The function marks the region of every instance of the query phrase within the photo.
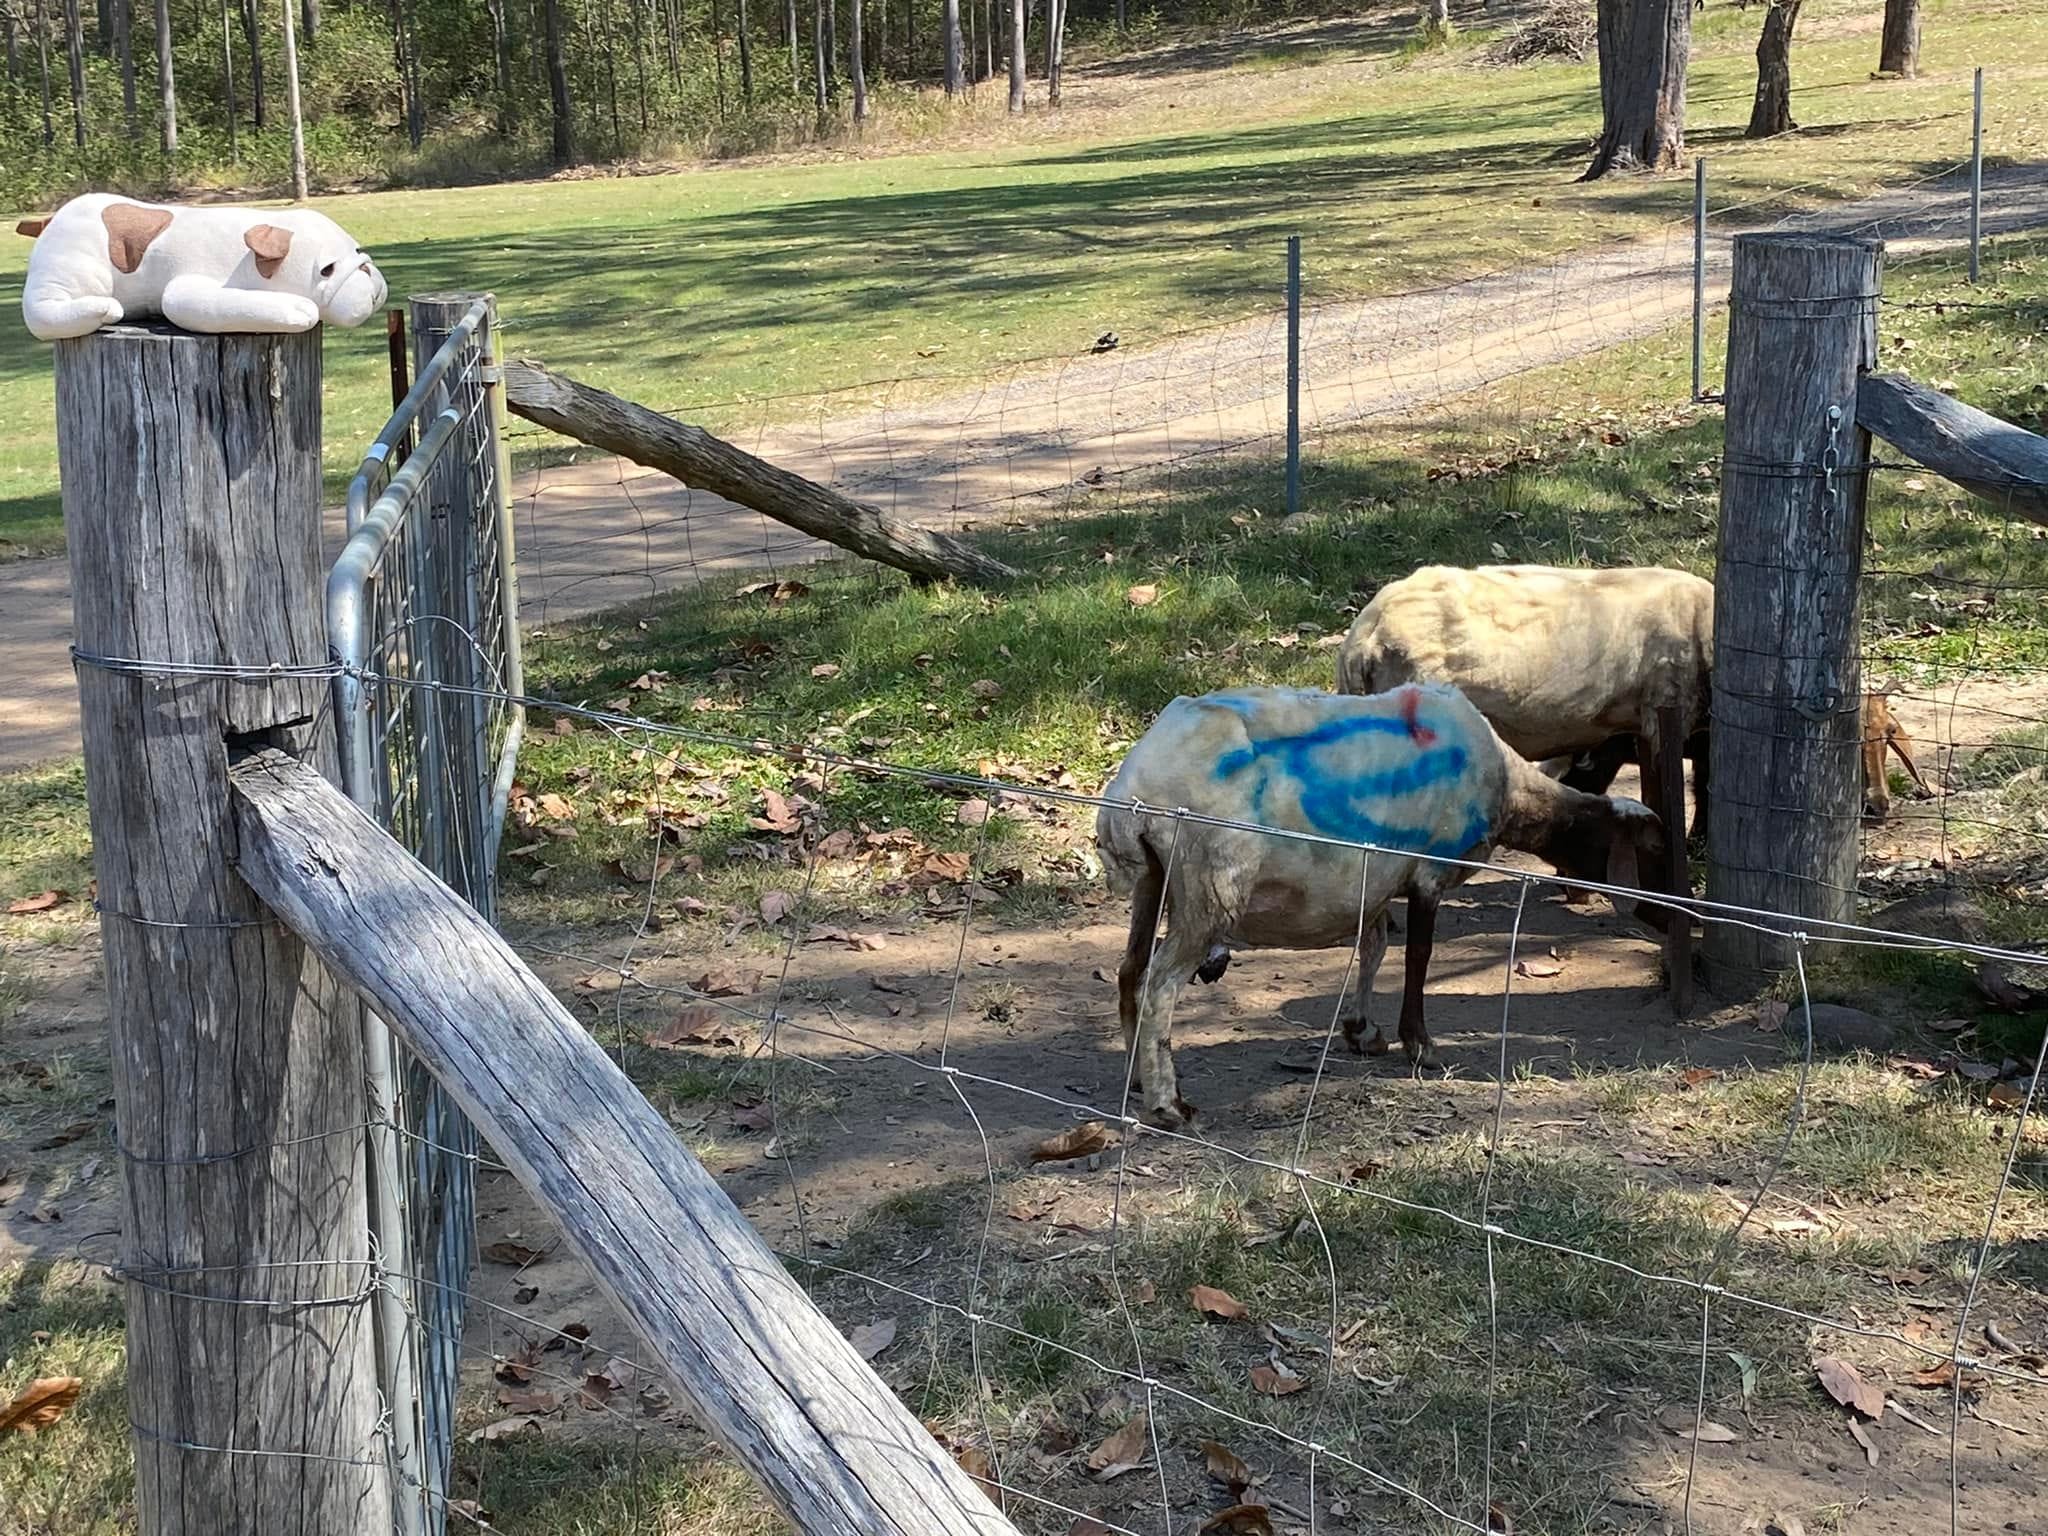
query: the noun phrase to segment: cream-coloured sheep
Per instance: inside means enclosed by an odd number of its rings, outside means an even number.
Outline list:
[[[1129,940],[1119,974],[1119,1015],[1149,1122],[1171,1127],[1194,1112],[1179,1096],[1167,1030],[1177,993],[1213,952],[1245,947],[1308,949],[1358,945],[1362,971],[1346,1038],[1356,1048],[1385,1050],[1381,1037],[1361,1043],[1373,980],[1386,946],[1386,905],[1406,897],[1407,963],[1399,1035],[1412,1065],[1434,1065],[1435,1057],[1422,1015],[1437,901],[1472,872],[1442,859],[1484,863],[1496,845],[1532,852],[1578,879],[1639,888],[1638,867],[1663,855],[1662,826],[1647,806],[1586,794],[1557,783],[1507,748],[1473,705],[1452,687],[1408,687],[1367,698],[1276,688],[1248,688],[1173,701],[1132,749],[1106,791],[1096,841],[1113,888],[1133,893]],[[1288,837],[1194,818],[1218,818],[1312,836]],[[1143,813],[1132,804],[1195,813],[1185,817]],[[1168,931],[1155,941],[1163,908]],[[1655,923],[1662,909],[1639,909]]]

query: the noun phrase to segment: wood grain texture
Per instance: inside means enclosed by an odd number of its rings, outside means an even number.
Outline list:
[[[669,1369],[696,1414],[804,1536],[1014,1536],[1011,1526],[810,1300],[765,1243],[620,1070],[487,923],[317,775],[270,751],[248,757],[233,769],[241,876],[357,988],[473,1119],[524,1186],[545,1206],[657,1358]]]
[[[1859,381],[1856,409],[1859,420],[1869,431],[1930,470],[1968,490],[2003,515],[2048,524],[2048,439],[1956,400],[1938,390],[1899,374],[1868,374]]]
[[[1842,922],[1853,920],[1861,806],[1859,608],[1870,439],[1857,420],[1858,376],[1874,362],[1882,242],[1842,237],[1756,233],[1736,236],[1725,393],[1727,403],[1717,568],[1710,771],[1708,898],[1770,912]],[[1702,947],[1710,987],[1725,995],[1743,995],[1792,965],[1795,940],[1784,934],[1713,922]],[[1825,468],[1831,450],[1839,469],[1830,480]]]
[[[527,361],[505,364],[506,399],[512,412],[561,434],[603,448],[776,519],[854,553],[929,580],[955,579],[983,587],[1015,579],[1015,570],[955,538],[902,521],[872,505],[856,501],[748,453],[704,431]]]
[[[388,1529],[390,1507],[374,1375],[364,1191],[359,1007],[294,936],[268,916],[232,870],[227,738],[260,735],[332,767],[331,732],[313,727],[325,701],[325,680],[138,676],[84,663],[78,670],[90,821],[101,906],[118,1135],[126,1152],[121,1270],[127,1275],[128,1398],[136,1439],[138,1528],[150,1536],[214,1536],[223,1531],[328,1535]],[[326,660],[321,606],[320,336],[194,336],[163,329],[118,328],[55,346],[62,493],[80,652],[102,656],[255,668]]]

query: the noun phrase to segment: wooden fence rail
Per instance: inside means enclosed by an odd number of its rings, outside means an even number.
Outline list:
[[[529,1192],[541,1202],[681,1389],[698,1419],[726,1446],[803,1536],[1015,1536],[1007,1520],[837,1330],[629,1080],[487,922],[317,774],[272,750],[245,757],[231,769],[238,870],[264,903],[367,1000],[475,1122]]]

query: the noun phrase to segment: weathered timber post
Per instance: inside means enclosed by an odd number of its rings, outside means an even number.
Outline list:
[[[1853,920],[1860,817],[1861,680],[1858,626],[1870,435],[1857,422],[1857,380],[1874,362],[1882,241],[1802,234],[1737,235],[1725,383],[1726,417],[1717,573],[1711,734],[1708,898],[1785,915],[1837,922]],[[1792,965],[1795,940],[1787,934],[1716,922],[1708,926],[1703,951],[1710,986],[1737,995]]]
[[[228,760],[244,744],[276,745],[332,773],[325,676],[289,671],[322,666],[320,335],[208,336],[126,327],[56,344],[56,396],[63,507],[72,572],[84,749],[106,972],[125,1207],[119,1271],[126,1282],[129,1410],[134,1427],[138,1524],[143,1536],[214,1536],[223,1531],[359,1536],[389,1529],[391,1505],[376,1391],[365,1187],[360,1006],[234,874]]]

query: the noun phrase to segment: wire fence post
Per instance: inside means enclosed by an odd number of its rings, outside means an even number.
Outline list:
[[[1289,517],[1301,512],[1300,399],[1301,241],[1297,235],[1288,237],[1287,248],[1287,448],[1285,506]]]
[[[1971,284],[1978,283],[1980,272],[1983,154],[1983,70],[1981,66],[1974,70],[1970,205],[1968,279]]]
[[[208,1536],[227,1527],[293,1536],[388,1530],[393,1500],[377,1387],[373,1299],[380,1290],[369,1237],[365,1164],[366,1104],[361,1006],[239,879],[229,786],[230,762],[257,747],[285,750],[319,775],[336,771],[321,602],[321,334],[196,336],[163,328],[120,327],[55,346],[56,397],[62,495],[72,576],[83,747],[106,979],[123,1205],[121,1255],[138,1530],[146,1536]]]
[[[1788,915],[1782,931],[1729,923],[1710,925],[1703,950],[1710,986],[1727,996],[1742,995],[1794,965],[1799,919],[1854,922],[1860,834],[1862,692],[1858,622],[1870,438],[1857,422],[1858,377],[1875,362],[1883,243],[1854,237],[1759,232],[1735,237],[1712,672],[1708,897],[1717,902]]]
[[[1705,273],[1707,160],[1703,155],[1695,158],[1692,331],[1692,399],[1696,403],[1703,399],[1703,361],[1705,306]]]

